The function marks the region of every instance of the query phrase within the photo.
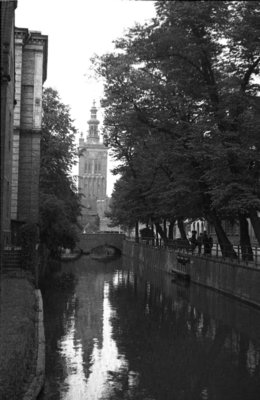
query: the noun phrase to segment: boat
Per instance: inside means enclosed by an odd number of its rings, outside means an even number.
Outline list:
[[[185,280],[187,282],[191,281],[190,280],[190,274],[186,273],[187,272],[182,271],[172,268],[170,272],[171,272],[171,273],[174,277],[174,279],[178,279]]]

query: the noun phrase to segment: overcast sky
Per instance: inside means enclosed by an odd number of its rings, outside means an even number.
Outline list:
[[[47,80],[44,86],[50,86],[58,90],[63,102],[71,107],[71,112],[76,128],[85,135],[87,130],[87,121],[90,115],[90,108],[94,99],[99,103],[102,93],[102,83],[90,78],[90,59],[95,53],[100,55],[113,50],[113,40],[122,36],[126,28],[133,26],[136,21],[142,23],[156,15],[155,13],[153,1],[115,0],[18,0],[18,6],[16,10],[16,26],[38,31],[48,36],[48,59]],[[114,179],[109,172],[108,181],[108,196],[112,190]],[[113,165],[109,162],[109,168]]]

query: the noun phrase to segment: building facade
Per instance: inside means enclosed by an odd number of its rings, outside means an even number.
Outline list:
[[[82,196],[81,205],[82,203],[82,216],[80,222],[84,232],[95,232],[100,230],[100,222],[102,219],[106,210],[108,200],[106,195],[107,185],[107,163],[108,151],[106,147],[100,140],[99,127],[99,121],[97,118],[97,109],[94,101],[90,113],[91,115],[88,121],[88,132],[85,141],[82,133],[79,142],[79,162],[78,185],[79,192]]]
[[[14,104],[15,98],[14,94],[15,86],[14,51],[15,53],[14,38],[15,10],[17,6],[17,1],[10,1],[6,2],[0,2],[1,12],[1,175],[1,182],[0,209],[1,213],[0,226],[0,234],[1,238],[0,243],[0,257],[2,257],[2,252],[5,247],[10,245],[11,239],[11,196],[12,174],[12,153],[13,131],[13,124]]]
[[[20,224],[27,222],[37,223],[39,218],[39,181],[40,159],[41,122],[42,114],[42,87],[47,75],[47,57],[48,37],[37,31],[30,31],[25,28],[15,28],[15,72],[16,76],[15,85],[15,94],[16,104],[14,110],[13,154],[12,165],[12,183],[11,206],[12,232],[15,234]]]

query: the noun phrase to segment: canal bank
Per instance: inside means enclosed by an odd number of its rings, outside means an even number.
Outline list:
[[[157,268],[168,273],[178,272],[189,276],[191,281],[198,284],[214,289],[220,292],[238,299],[256,307],[260,307],[260,269],[252,266],[234,263],[230,261],[213,257],[192,255],[188,253],[180,253],[164,248],[157,248],[141,243],[136,243],[129,241],[123,241],[123,254],[127,257],[135,259],[152,269]]]
[[[45,345],[43,321],[43,314],[42,299],[40,291],[35,288],[32,282],[31,276],[19,269],[5,272],[1,275],[0,328],[0,396],[1,400],[32,400],[36,399],[42,387],[44,380],[45,356]]]

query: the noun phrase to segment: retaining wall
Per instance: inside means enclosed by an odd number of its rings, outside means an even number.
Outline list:
[[[141,243],[139,244],[133,242],[123,241],[123,255],[136,259],[148,266],[162,270],[169,273],[173,269],[177,269],[178,271],[188,273],[190,276],[191,281],[217,290],[224,293],[235,297],[250,304],[260,307],[260,270],[252,266],[241,265],[212,257],[202,256],[193,256],[189,254],[180,253],[163,248],[154,248]],[[180,256],[185,263],[179,263]]]

